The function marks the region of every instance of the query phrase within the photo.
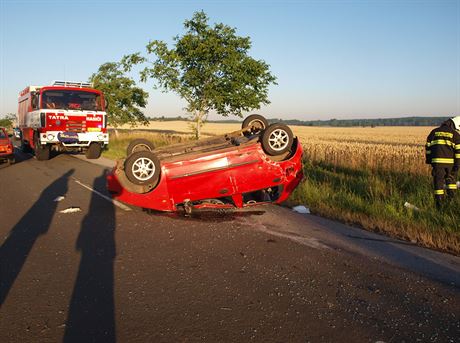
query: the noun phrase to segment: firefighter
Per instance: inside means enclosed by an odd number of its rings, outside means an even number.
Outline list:
[[[442,207],[446,194],[448,199],[452,199],[457,188],[456,182],[460,164],[460,133],[457,131],[460,130],[460,116],[456,116],[446,121],[439,127],[431,131],[427,138],[426,147],[426,163],[432,165],[432,172],[436,205],[438,209]]]

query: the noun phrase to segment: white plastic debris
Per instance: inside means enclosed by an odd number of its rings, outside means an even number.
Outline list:
[[[293,211],[298,213],[305,214],[310,214],[310,209],[302,205],[298,205],[300,206],[296,206],[292,208]]]
[[[416,210],[414,211],[419,211],[420,209],[414,205],[409,203],[410,202],[405,202],[404,204],[404,208],[405,207],[409,209]]]
[[[81,210],[81,208],[79,207],[69,207],[69,208],[59,211],[61,213],[68,214],[66,213],[71,213],[80,212]]]
[[[65,197],[63,196],[59,196],[55,198],[54,201],[55,202],[59,202],[65,199]]]

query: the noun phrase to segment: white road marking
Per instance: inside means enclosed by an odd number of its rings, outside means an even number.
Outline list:
[[[98,195],[104,199],[112,203],[116,206],[120,208],[125,211],[131,211],[131,208],[116,200],[106,196],[89,186],[83,183],[76,179],[74,179],[75,182],[81,186],[89,190]]]
[[[79,207],[70,207],[68,208],[60,211],[58,212],[66,214],[68,213],[81,212],[81,208]]]

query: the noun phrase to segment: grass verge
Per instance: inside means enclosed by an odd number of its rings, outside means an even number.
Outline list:
[[[456,254],[460,254],[460,191],[456,196],[441,212],[436,210],[432,193],[431,178],[427,176],[381,171],[356,170],[323,163],[312,163],[304,162],[305,179],[293,193],[290,200],[294,202],[308,205],[313,213],[338,220],[350,224],[357,225],[365,229],[386,234],[390,236],[404,239],[428,247],[446,251]],[[404,206],[405,202],[415,205],[419,210],[408,209]]]

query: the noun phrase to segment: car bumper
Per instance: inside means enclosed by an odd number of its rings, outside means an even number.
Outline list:
[[[9,159],[14,157],[14,152],[8,153],[4,152],[0,152],[0,159],[3,160]]]

